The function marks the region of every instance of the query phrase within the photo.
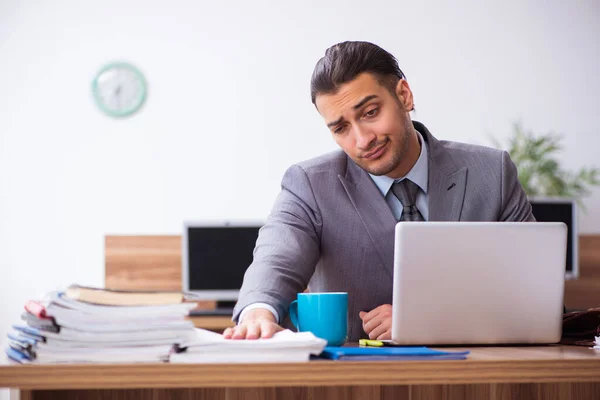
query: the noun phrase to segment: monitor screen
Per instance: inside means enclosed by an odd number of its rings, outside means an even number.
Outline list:
[[[251,263],[253,258],[253,253],[261,223],[247,224],[224,223],[223,225],[186,224],[182,241],[183,250],[182,254],[183,268],[182,272],[184,290],[192,292],[206,300],[237,300],[238,293],[243,281],[244,273]]]
[[[566,224],[568,229],[567,238],[566,276],[570,278],[578,277],[578,257],[577,252],[578,244],[578,240],[576,224],[576,205],[574,201],[567,199],[530,199],[530,203],[532,207],[532,212],[538,222],[562,222]]]

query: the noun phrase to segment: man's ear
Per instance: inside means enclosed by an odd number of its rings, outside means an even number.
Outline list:
[[[412,92],[408,83],[405,79],[400,79],[396,86],[396,94],[401,103],[407,112],[413,110],[414,108],[413,96]]]

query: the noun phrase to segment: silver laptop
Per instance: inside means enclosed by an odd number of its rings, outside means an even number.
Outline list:
[[[543,343],[557,343],[561,338],[567,238],[567,227],[564,223],[462,222],[401,222],[396,225],[395,238],[392,342],[409,345]]]

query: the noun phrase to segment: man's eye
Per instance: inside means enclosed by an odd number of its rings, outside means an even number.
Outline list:
[[[344,124],[343,126],[339,126],[335,128],[333,132],[337,134],[342,133],[346,128],[346,127]]]
[[[378,109],[379,108],[375,108],[370,110],[365,113],[365,116],[369,117],[373,117],[373,116],[377,115]]]

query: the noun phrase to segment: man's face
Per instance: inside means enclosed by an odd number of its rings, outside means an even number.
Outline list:
[[[357,76],[354,80],[342,85],[335,94],[319,94],[316,98],[317,109],[323,117],[335,140],[342,149],[356,164],[373,175],[387,175],[393,178],[399,178],[408,172],[416,160],[414,153],[418,157],[419,147],[408,112],[413,109],[412,94],[406,81],[400,80],[393,94],[370,73],[364,73]]]

